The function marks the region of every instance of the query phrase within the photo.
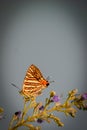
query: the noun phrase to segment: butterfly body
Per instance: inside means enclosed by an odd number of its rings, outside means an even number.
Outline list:
[[[34,65],[32,64],[28,69],[25,76],[23,83],[22,91],[21,92],[24,96],[29,97],[35,97],[41,94],[42,90],[48,87],[49,83],[43,76],[39,69]]]

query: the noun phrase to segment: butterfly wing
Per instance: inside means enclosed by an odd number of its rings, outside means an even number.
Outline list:
[[[42,75],[42,74],[38,68],[34,65],[32,64],[28,69],[25,76],[23,84],[23,90],[22,90],[24,95],[29,96],[27,97],[34,96],[39,96],[37,95],[41,94],[41,92],[46,86],[44,83],[43,85],[41,81],[44,81],[42,80],[46,81],[45,80],[43,76]]]
[[[41,72],[40,71],[36,66],[32,64],[28,69],[26,74],[25,79],[28,75],[28,78],[31,77],[29,78],[33,77],[37,79],[38,80],[44,79]]]

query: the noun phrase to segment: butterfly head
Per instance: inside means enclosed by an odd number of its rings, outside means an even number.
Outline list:
[[[42,84],[46,86],[46,87],[49,86],[49,82],[46,80],[42,80],[41,83]]]
[[[46,82],[46,86],[49,86],[50,83],[47,81]]]

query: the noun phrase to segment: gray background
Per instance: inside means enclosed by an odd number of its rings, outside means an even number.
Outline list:
[[[45,77],[50,76],[50,80],[54,80],[55,82],[51,84],[48,88],[44,90],[43,94],[36,99],[39,101],[43,101],[48,95],[51,90],[55,90],[58,95],[64,94],[62,95],[66,97],[68,91],[75,88],[79,88],[78,89],[81,94],[87,90],[86,68],[86,50],[87,48],[86,43],[87,11],[87,5],[84,0],[80,1],[61,1],[63,2],[57,1],[50,1],[52,0],[46,1],[19,1],[21,0],[15,1],[11,1],[0,1],[0,104],[5,110],[5,119],[0,121],[0,130],[7,130],[9,122],[13,113],[16,111],[21,110],[23,106],[22,101],[22,97],[18,94],[18,90],[10,85],[10,81],[18,85],[20,89],[21,89],[25,73],[29,65],[34,64],[38,66],[42,72]],[[53,121],[50,125],[44,122],[42,125],[43,129],[44,130],[50,129],[53,130],[61,129],[64,130],[70,129],[71,130],[83,129],[87,129],[87,112],[78,111],[75,119],[71,118],[72,117],[67,117],[63,114],[56,113],[61,119],[62,122],[66,125],[62,128],[57,127]]]

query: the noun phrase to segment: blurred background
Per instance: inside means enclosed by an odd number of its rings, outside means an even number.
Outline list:
[[[4,0],[0,2],[0,106],[4,108],[5,114],[5,119],[0,120],[0,130],[7,130],[8,128],[9,122],[13,114],[14,113],[19,110],[22,110],[23,107],[22,98],[19,94],[17,89],[13,87],[10,83],[15,83],[21,90],[24,77],[28,67],[33,63],[40,69],[46,79],[50,75],[50,80],[54,80],[55,82],[51,84],[48,88],[44,90],[42,95],[37,98],[38,101],[44,101],[47,96],[51,90],[55,90],[58,95],[64,94],[62,95],[66,98],[67,92],[75,88],[79,89],[79,93],[83,93],[83,92],[87,91],[87,52],[87,46],[86,42],[87,38],[87,5],[84,0],[78,1],[79,0],[74,1],[70,0],[62,0],[62,2],[58,0],[22,0],[8,0],[8,1]],[[55,113],[55,114],[60,117],[62,122],[66,125],[62,128],[60,128],[53,122],[50,124],[45,123],[47,122],[42,123],[42,130],[48,130],[46,129],[55,130],[60,129],[65,130],[69,129],[72,130],[83,129],[87,129],[87,112],[78,111],[75,119],[69,117],[65,117],[65,114]],[[24,127],[19,129],[24,130]]]

